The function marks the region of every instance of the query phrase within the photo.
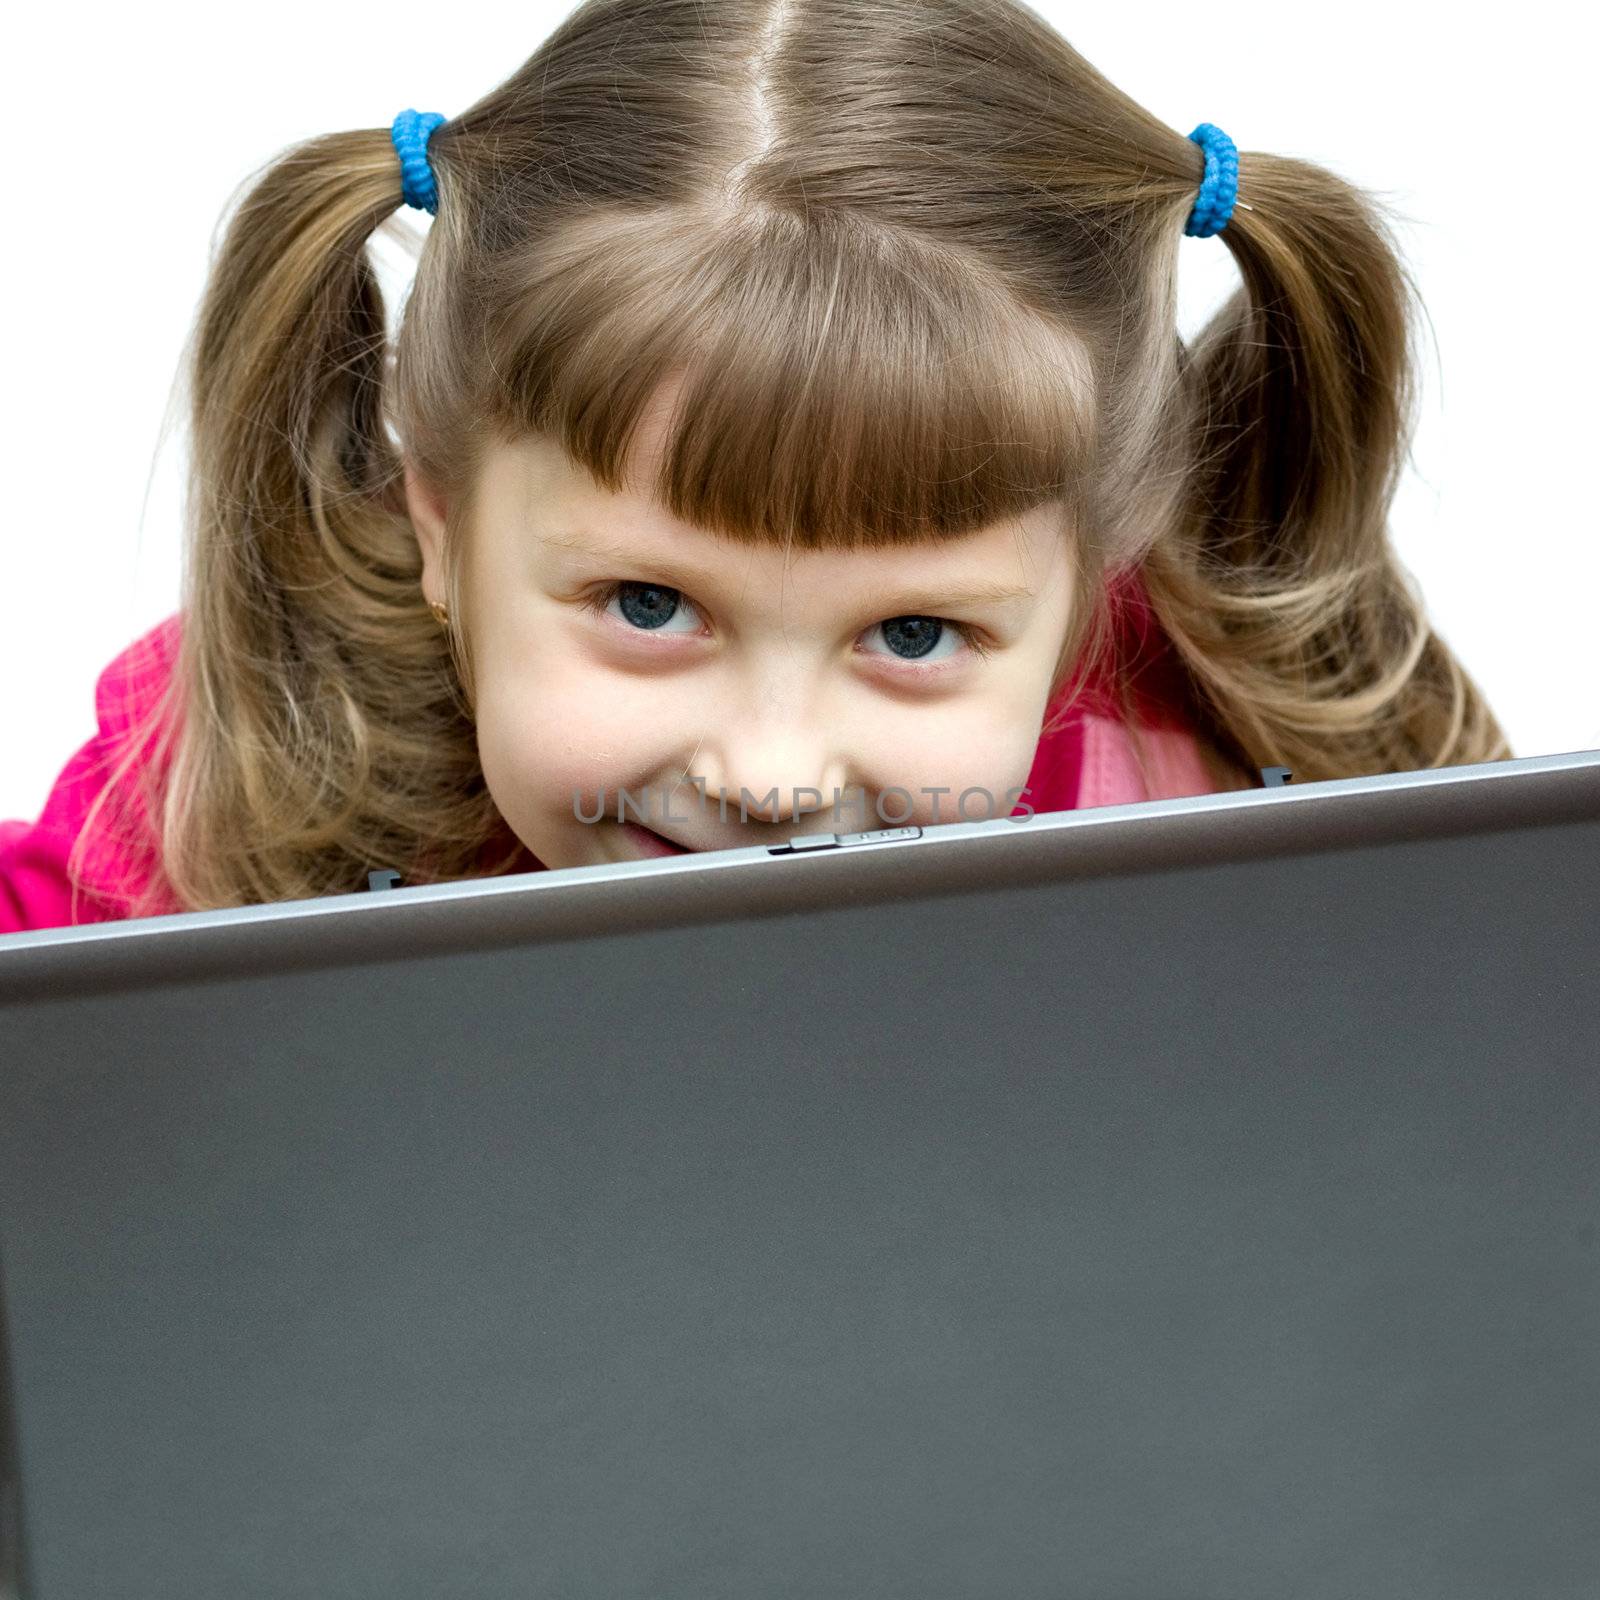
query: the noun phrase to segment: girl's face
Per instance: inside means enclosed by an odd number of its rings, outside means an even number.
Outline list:
[[[636,826],[642,809],[656,832],[694,851],[786,842],[791,836],[963,820],[956,803],[966,790],[965,820],[1011,816],[1029,773],[1069,615],[1068,533],[1055,506],[988,527],[962,541],[875,552],[804,552],[746,548],[676,520],[646,496],[603,492],[548,440],[497,447],[488,459],[473,524],[465,601],[473,637],[478,747],[489,792],[512,830],[547,868],[633,860],[664,851]],[[423,589],[430,601],[446,598],[438,556],[443,510],[408,470],[407,495],[424,558]],[[653,461],[653,442],[641,436],[641,459]]]

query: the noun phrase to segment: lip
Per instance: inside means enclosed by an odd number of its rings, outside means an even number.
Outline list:
[[[640,825],[630,822],[624,822],[620,824],[625,835],[641,854],[652,857],[674,856],[693,852],[686,847],[678,844]]]

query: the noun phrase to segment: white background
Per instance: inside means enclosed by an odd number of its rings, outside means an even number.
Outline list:
[[[456,113],[513,70],[570,8],[567,3],[281,1],[272,7],[30,6],[7,30],[5,307],[7,311],[5,625],[0,631],[0,817],[35,817],[61,765],[94,730],[93,681],[114,654],[178,606],[184,418],[167,407],[217,224],[238,184],[293,141],[338,128],[384,128],[403,107]],[[1211,120],[1241,147],[1312,159],[1390,200],[1412,220],[1401,236],[1431,319],[1422,424],[1392,524],[1401,559],[1418,579],[1437,628],[1482,684],[1519,757],[1600,746],[1600,536],[1592,474],[1596,374],[1592,34],[1578,38],[1569,9],[1525,4],[1480,27],[1464,11],[1359,3],[1328,9],[1239,0],[1220,11],[1206,5],[1035,3],[1089,60],[1181,133]],[[1182,240],[1182,331],[1191,334],[1237,278],[1221,240]]]

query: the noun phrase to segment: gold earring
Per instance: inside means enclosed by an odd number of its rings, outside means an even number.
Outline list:
[[[429,606],[437,622],[442,626],[448,626],[449,620],[447,606],[441,602],[429,602]]]

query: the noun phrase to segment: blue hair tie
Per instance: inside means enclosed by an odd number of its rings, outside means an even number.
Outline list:
[[[427,158],[426,147],[432,131],[448,119],[437,112],[420,113],[413,109],[406,109],[397,114],[391,126],[391,140],[400,159],[404,204],[436,214],[437,208],[437,192],[433,173]]]
[[[1201,238],[1210,237],[1225,227],[1233,211],[1237,196],[1239,164],[1237,148],[1227,134],[1214,124],[1202,123],[1188,137],[1202,147],[1205,157],[1203,182],[1186,226],[1184,235]]]

